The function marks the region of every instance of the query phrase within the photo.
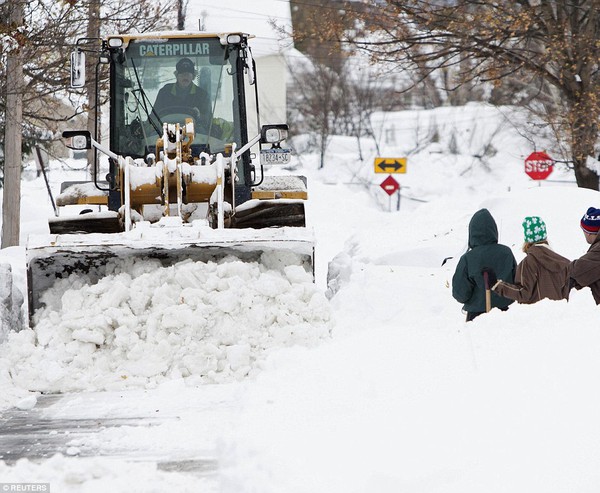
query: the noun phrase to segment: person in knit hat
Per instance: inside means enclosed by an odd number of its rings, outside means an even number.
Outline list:
[[[495,221],[488,209],[481,209],[474,214],[469,223],[468,232],[468,251],[461,256],[452,279],[452,296],[463,305],[463,309],[466,313],[466,322],[471,321],[476,317],[486,312],[486,291],[489,291],[491,308],[495,307],[505,311],[513,301],[490,291],[489,287],[495,282],[496,275],[512,282],[514,277],[516,262],[511,249],[507,246],[498,243],[498,229]],[[486,277],[489,281],[486,286]]]
[[[600,304],[600,235],[597,234],[600,230],[600,209],[590,207],[583,216],[580,223],[586,241],[590,246],[587,252],[580,258],[571,262],[569,276],[570,274],[570,285],[578,289],[585,287],[589,287],[597,305]]]
[[[570,289],[569,284],[569,271],[570,261],[552,250],[548,244],[546,224],[539,216],[529,216],[524,218],[522,225],[524,229],[524,239],[523,252],[527,255],[517,266],[514,283],[499,280],[492,286],[492,290],[497,294],[524,304],[531,304],[546,298],[553,300],[568,299]]]

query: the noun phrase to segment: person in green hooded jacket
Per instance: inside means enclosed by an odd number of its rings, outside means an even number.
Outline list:
[[[474,214],[470,221],[468,231],[469,236],[467,252],[461,256],[452,279],[452,295],[458,302],[463,303],[463,309],[467,314],[466,320],[470,321],[479,315],[486,312],[486,289],[484,273],[487,273],[488,283],[487,289],[494,285],[498,278],[513,283],[517,263],[511,249],[507,246],[498,243],[498,233],[497,224],[488,209],[481,209]],[[502,310],[506,310],[513,300],[501,296],[491,291],[491,308],[496,307]]]

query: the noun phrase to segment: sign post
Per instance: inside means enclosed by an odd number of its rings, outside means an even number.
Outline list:
[[[390,174],[380,185],[383,190],[389,195],[389,205],[390,213],[392,208],[391,205],[391,198],[394,193],[398,193],[398,197],[397,210],[399,210],[400,206],[400,195],[399,191],[400,189],[400,185]]]
[[[554,161],[546,152],[532,152],[525,160],[525,173],[534,180],[538,181],[545,180],[553,172]]]
[[[400,184],[393,178],[391,174],[406,173],[407,167],[407,157],[402,157],[394,158],[376,157],[374,160],[374,173],[385,173],[389,175],[380,185],[383,190],[389,195],[389,211],[392,212],[392,195],[397,192],[397,211],[400,211]]]

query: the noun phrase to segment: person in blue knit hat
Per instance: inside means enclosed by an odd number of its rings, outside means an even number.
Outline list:
[[[517,266],[514,284],[499,279],[491,289],[500,295],[524,304],[531,304],[546,298],[553,300],[568,299],[570,289],[569,282],[569,269],[570,261],[552,250],[549,245],[547,237],[547,230],[545,222],[539,216],[528,216],[523,220],[522,225],[524,229],[524,240],[523,251],[527,255]]]
[[[569,275],[571,287],[578,289],[585,287],[589,287],[597,305],[600,304],[600,235],[598,234],[600,230],[600,208],[589,207],[580,222],[586,241],[590,246],[586,254],[578,259],[571,262]]]

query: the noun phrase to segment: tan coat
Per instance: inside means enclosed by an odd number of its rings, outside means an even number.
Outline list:
[[[531,304],[546,298],[553,300],[569,299],[569,269],[570,261],[564,257],[556,253],[547,244],[534,244],[529,247],[526,257],[516,266],[515,283],[511,284],[500,280],[493,288],[497,294],[524,304]]]

